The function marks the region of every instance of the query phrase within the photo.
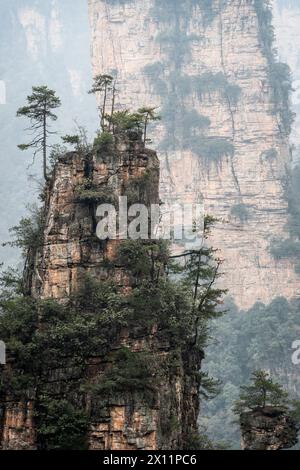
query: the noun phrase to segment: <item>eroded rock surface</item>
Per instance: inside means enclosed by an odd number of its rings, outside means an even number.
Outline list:
[[[57,162],[51,182],[45,193],[45,225],[42,246],[27,264],[25,272],[28,294],[37,299],[53,299],[63,304],[75,293],[87,272],[99,281],[112,278],[124,293],[131,288],[131,280],[125,268],[116,266],[112,272],[107,263],[114,263],[119,240],[100,241],[96,236],[97,217],[96,212],[97,206],[83,190],[86,186],[106,202],[114,202],[132,183],[150,172],[150,183],[140,202],[158,204],[159,164],[155,151],[146,149],[139,135],[134,133],[127,137],[117,139],[113,151],[83,154],[74,152],[63,156]],[[111,350],[99,357],[92,357],[86,371],[91,382],[101,379],[107,368],[113,365],[114,353],[124,347],[135,353],[146,353],[154,360],[153,381],[156,373],[160,373],[160,363],[167,363],[178,354],[174,368],[168,365],[163,379],[158,386],[155,400],[136,396],[125,390],[117,396],[105,395],[105,403],[100,399],[95,400],[87,393],[83,400],[90,417],[89,436],[89,448],[94,449],[130,450],[181,449],[188,434],[196,432],[199,409],[199,380],[195,372],[200,370],[203,353],[190,345],[189,350],[175,351],[170,338],[156,328],[139,327],[130,329],[125,326],[114,337],[110,345]],[[15,403],[7,397],[2,408],[0,431],[2,449],[32,449],[38,447],[34,417],[35,401],[39,399],[33,395],[31,402]],[[71,371],[64,371],[62,363],[59,377],[63,377]]]
[[[158,106],[164,119],[155,129],[155,142],[161,163],[161,196],[165,203],[179,201],[186,202],[203,200],[205,211],[221,220],[213,235],[213,244],[221,249],[221,256],[225,259],[223,283],[240,307],[248,308],[259,300],[267,303],[277,296],[292,297],[298,289],[299,279],[290,260],[275,261],[269,251],[273,239],[283,237],[287,218],[287,203],[284,197],[283,183],[287,164],[290,160],[289,145],[289,134],[278,111],[274,111],[273,85],[270,80],[270,51],[265,48],[267,41],[265,34],[269,27],[267,17],[256,8],[264,3],[245,0],[212,1],[212,14],[195,2],[180,2],[184,6],[184,14],[175,14],[178,2],[161,2],[157,0],[136,0],[121,2],[109,2],[101,0],[89,0],[92,47],[92,60],[95,73],[116,73],[121,104],[131,109],[146,105]],[[220,138],[233,146],[234,152],[225,153],[217,164],[208,161],[200,144],[194,148],[191,144],[195,135],[199,134],[202,121],[195,125],[197,113],[209,119],[210,123],[205,130],[205,135],[212,139]],[[205,75],[210,77],[210,85],[216,74],[234,88],[218,89],[193,88]],[[234,89],[238,92],[235,100],[231,93]],[[188,138],[182,134],[182,126],[186,129]],[[162,10],[165,5],[171,5],[169,10]]]
[[[243,450],[278,450],[292,448],[298,441],[297,437],[298,431],[298,427],[290,415],[284,410],[270,406],[265,408],[247,412],[242,414],[240,420],[242,435],[241,445]]]

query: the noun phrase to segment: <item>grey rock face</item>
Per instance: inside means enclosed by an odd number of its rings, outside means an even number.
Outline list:
[[[278,450],[292,448],[297,442],[298,426],[291,416],[283,408],[269,407],[246,412],[241,415],[240,421],[242,436],[241,446],[243,450]]]

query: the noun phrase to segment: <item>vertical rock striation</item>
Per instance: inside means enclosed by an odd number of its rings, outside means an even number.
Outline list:
[[[46,214],[43,250],[36,256],[31,289],[31,295],[40,298],[53,298],[61,301],[66,300],[78,289],[78,283],[83,274],[89,272],[103,278],[107,277],[106,271],[103,267],[104,261],[114,259],[116,240],[111,240],[102,244],[96,236],[96,213],[97,202],[81,194],[87,183],[91,186],[93,191],[99,194],[98,202],[118,203],[118,195],[123,194],[126,187],[133,180],[154,169],[153,186],[158,186],[159,177],[158,173],[159,165],[155,152],[144,148],[142,142],[137,139],[126,142],[120,141],[115,152],[102,156],[88,156],[84,158],[79,154],[68,154],[60,159],[55,169],[51,185],[46,192]],[[158,191],[154,189],[152,204],[158,204]]]
[[[220,248],[224,259],[225,282],[237,304],[245,308],[250,307],[257,299],[266,302],[279,295],[290,297],[295,294],[299,280],[289,260],[274,261],[269,251],[273,238],[282,236],[287,219],[287,204],[284,198],[283,178],[290,159],[289,146],[290,119],[286,100],[279,98],[276,89],[277,72],[272,47],[272,33],[269,13],[263,0],[234,0],[203,2],[194,1],[174,2],[154,0],[135,0],[119,2],[89,0],[90,21],[92,38],[92,58],[94,73],[115,73],[122,105],[132,109],[147,104],[160,107],[163,120],[155,129],[158,154],[161,162],[161,197],[166,203],[178,200],[183,202],[203,200],[206,213],[213,214],[221,220],[213,236],[213,243]]]
[[[113,150],[100,152],[89,152],[84,155],[74,152],[62,156],[56,164],[51,182],[45,191],[44,229],[41,246],[27,264],[25,271],[28,294],[39,301],[51,299],[64,306],[80,288],[87,274],[100,281],[113,280],[124,295],[132,289],[132,280],[126,268],[118,266],[116,255],[117,249],[121,242],[117,240],[100,241],[96,236],[96,206],[102,202],[115,203],[119,195],[127,193],[131,184],[150,174],[150,183],[139,202],[147,205],[159,203],[159,163],[155,151],[146,149],[138,133],[130,132],[121,138],[117,138]],[[88,390],[79,405],[89,414],[88,445],[90,449],[129,450],[179,449],[183,447],[188,435],[196,433],[199,408],[199,374],[203,353],[195,348],[174,350],[171,337],[156,326],[149,328],[146,322],[143,327],[136,325],[130,328],[125,325],[119,330],[116,326],[107,352],[89,359],[86,375],[90,384],[98,383],[113,366],[120,367],[115,354],[131,354],[135,357],[147,356],[147,360],[153,363],[153,382],[162,370],[161,365],[166,367],[163,378],[159,383],[153,396],[145,396],[130,392],[125,386],[118,395],[107,392],[100,398],[94,398]],[[16,403],[5,397],[1,422],[1,445],[3,450],[12,449],[16,450],[39,448],[40,444],[37,436],[35,411],[38,407],[39,400],[37,392],[30,402]],[[49,373],[54,385],[59,378],[72,377],[72,371],[64,369],[64,365],[60,364],[61,370]]]

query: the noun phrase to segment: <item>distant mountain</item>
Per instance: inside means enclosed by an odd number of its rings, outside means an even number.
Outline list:
[[[33,173],[40,178],[41,163],[37,161],[33,168],[26,170],[32,159],[30,152],[23,154],[17,149],[17,144],[26,141],[23,130],[27,123],[15,117],[17,108],[23,104],[33,85],[45,84],[56,90],[62,101],[62,107],[59,113],[59,120],[55,125],[61,134],[72,131],[74,127],[74,118],[90,132],[94,132],[97,125],[96,105],[93,97],[87,94],[92,78],[90,59],[89,25],[86,0],[2,0],[0,22],[0,76],[2,103],[6,90],[6,104],[0,104],[0,159],[1,163],[0,208],[1,220],[0,241],[8,240],[8,228],[16,223],[25,211],[25,205],[31,201],[38,185],[36,181],[28,181],[28,174]],[[13,262],[15,257],[14,252],[7,249],[0,251],[0,261]]]

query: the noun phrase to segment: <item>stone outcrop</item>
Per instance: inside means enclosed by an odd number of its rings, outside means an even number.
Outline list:
[[[34,408],[32,402],[23,402],[15,403],[6,403],[3,413],[3,415],[0,420],[0,450],[36,450],[36,438],[34,426]]]
[[[74,152],[60,157],[55,167],[52,179],[45,191],[44,228],[41,247],[27,264],[25,271],[28,293],[37,300],[53,299],[64,305],[80,287],[86,273],[99,281],[112,278],[111,269],[114,262],[113,277],[124,294],[131,289],[131,280],[125,268],[116,265],[116,251],[121,242],[117,240],[100,241],[96,236],[96,208],[100,201],[113,203],[119,195],[127,193],[131,183],[150,173],[150,185],[139,202],[158,204],[159,164],[155,151],[146,149],[139,134],[132,132],[121,138],[117,138],[112,150],[82,153]],[[126,390],[117,396],[105,395],[105,402],[92,399],[88,392],[84,399],[84,407],[89,410],[90,421],[89,432],[89,448],[102,450],[171,449],[182,448],[184,440],[189,433],[196,432],[199,409],[198,380],[195,373],[201,367],[202,353],[192,348],[188,351],[183,351],[177,362],[176,369],[167,373],[157,389],[155,400],[139,398]],[[149,353],[157,366],[174,354],[170,339],[154,326],[149,332],[146,327],[129,329],[124,326],[112,339],[109,352],[100,357],[93,357],[89,362],[87,373],[92,383],[114,364],[114,353],[124,347],[137,354]],[[30,449],[39,448],[35,430],[34,410],[36,397],[25,403],[13,403],[7,398],[1,418],[0,435],[2,449]],[[110,270],[106,267],[110,262]]]
[[[72,293],[77,290],[79,281],[83,274],[89,272],[105,279],[108,275],[103,267],[104,261],[113,259],[116,243],[114,239],[102,244],[96,236],[96,210],[97,204],[84,197],[84,187],[88,182],[94,191],[99,191],[103,201],[118,204],[118,195],[123,194],[130,181],[141,176],[147,171],[154,170],[153,179],[153,185],[158,187],[159,175],[159,164],[155,152],[144,148],[142,142],[138,140],[133,140],[126,143],[119,142],[117,150],[102,157],[94,156],[83,160],[82,155],[74,153],[61,158],[56,166],[51,186],[46,192],[47,204],[43,249],[36,257],[31,292],[33,296],[41,298],[68,299]],[[158,204],[158,190],[152,194],[152,204]]]
[[[246,412],[242,414],[240,420],[242,436],[241,446],[243,450],[278,450],[292,448],[298,441],[297,437],[298,431],[298,427],[292,418],[285,410],[270,406],[262,409]]]
[[[265,9],[257,10],[266,2],[250,0],[208,1],[205,11],[199,2],[163,2],[156,0],[136,0],[120,2],[89,0],[92,47],[92,60],[95,73],[112,73],[116,75],[120,103],[131,109],[148,104],[160,107],[163,120],[155,129],[155,140],[161,164],[161,198],[166,203],[174,200],[183,202],[203,200],[205,211],[221,220],[213,235],[213,244],[221,248],[221,256],[225,259],[224,268],[225,276],[223,282],[238,305],[248,309],[256,300],[267,302],[279,295],[292,298],[300,282],[289,260],[274,261],[269,251],[273,239],[282,237],[288,214],[282,182],[289,159],[289,133],[274,102],[274,90],[270,78],[270,49],[265,34],[269,27]],[[221,157],[211,161],[206,147],[207,141],[223,148]],[[194,139],[202,133],[208,140]]]

